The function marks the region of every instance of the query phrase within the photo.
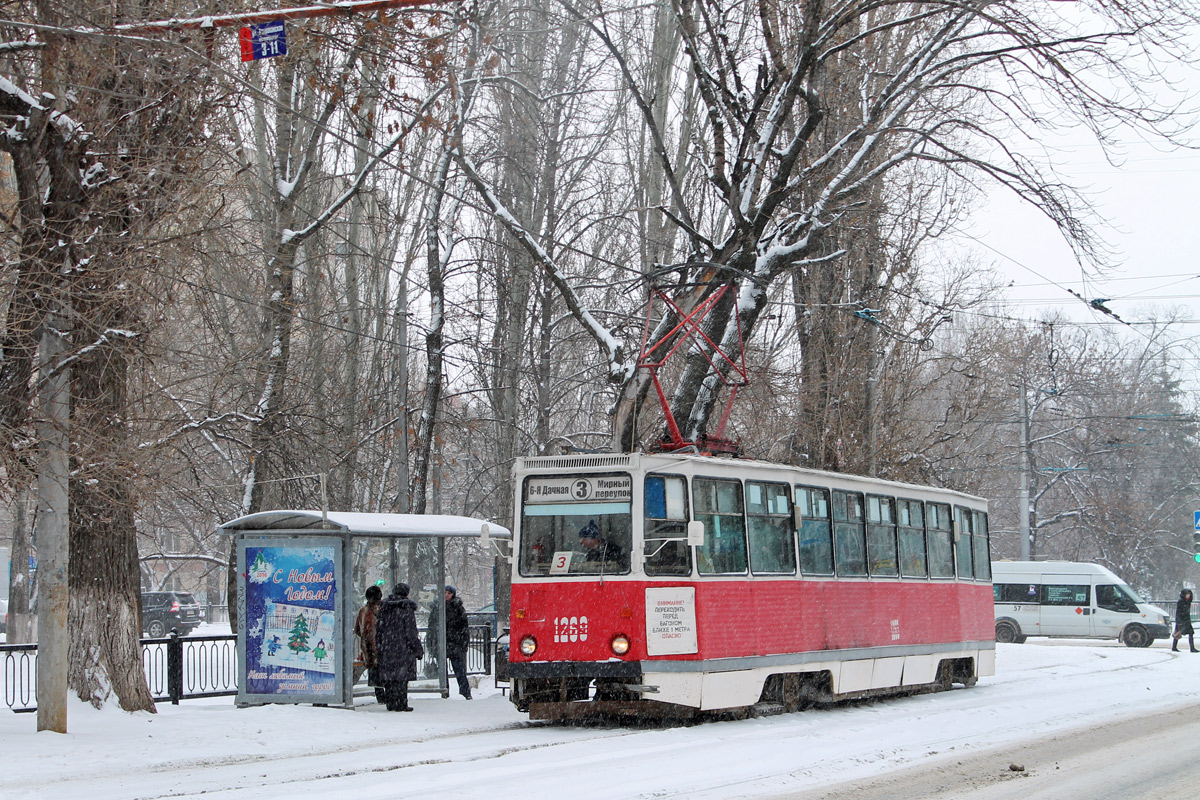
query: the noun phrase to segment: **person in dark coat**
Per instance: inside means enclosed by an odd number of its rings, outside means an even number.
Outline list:
[[[1193,599],[1193,592],[1189,589],[1183,589],[1177,602],[1175,617],[1176,623],[1171,650],[1178,652],[1178,641],[1183,635],[1187,635],[1189,640],[1190,652],[1194,653],[1198,652],[1194,643],[1194,631],[1191,619],[1191,606]]]
[[[380,606],[376,626],[378,666],[377,671],[378,681],[384,688],[384,701],[389,711],[412,711],[407,698],[408,682],[417,677],[417,663],[424,655],[415,620],[416,603],[409,599],[409,586],[399,582]]]
[[[447,585],[445,589],[446,624],[446,650],[449,663],[453,670],[461,697],[469,700],[472,696],[466,670],[466,658],[469,642],[469,621],[462,601],[458,599],[455,587]]]
[[[578,533],[580,544],[584,549],[584,557],[586,562],[617,562],[623,569],[627,569],[627,563],[624,551],[618,544],[602,536],[595,521],[591,519]]]

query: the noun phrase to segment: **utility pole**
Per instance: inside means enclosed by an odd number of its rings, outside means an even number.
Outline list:
[[[68,630],[69,504],[69,369],[60,364],[66,341],[61,327],[62,317],[52,311],[43,322],[39,352],[39,462],[37,472],[38,509],[35,538],[38,554],[39,589],[38,593],[37,730],[67,733],[68,654],[69,642]]]
[[[1030,561],[1032,557],[1030,498],[1030,472],[1029,412],[1027,386],[1023,379],[1020,388],[1020,399],[1021,413],[1018,421],[1019,433],[1019,494],[1018,501],[1019,531],[1021,546],[1020,552],[1022,561]]]

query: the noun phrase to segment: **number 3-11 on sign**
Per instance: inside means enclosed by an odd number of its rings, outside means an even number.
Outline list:
[[[282,19],[241,28],[239,32],[239,40],[241,52],[241,58],[243,62],[284,55],[287,54],[285,22]]]

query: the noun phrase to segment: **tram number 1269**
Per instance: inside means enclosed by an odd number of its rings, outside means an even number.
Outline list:
[[[585,642],[588,637],[588,620],[587,616],[569,617],[554,617],[554,642]]]

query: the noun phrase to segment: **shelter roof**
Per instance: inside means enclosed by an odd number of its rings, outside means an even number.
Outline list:
[[[327,533],[341,535],[406,538],[427,537],[459,537],[480,538],[483,525],[487,525],[490,538],[511,539],[511,532],[505,527],[486,520],[456,515],[371,513],[359,512],[326,512],[307,510],[271,510],[245,516],[220,524],[219,529],[227,533],[255,531],[299,531],[316,534]]]

